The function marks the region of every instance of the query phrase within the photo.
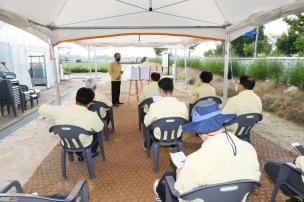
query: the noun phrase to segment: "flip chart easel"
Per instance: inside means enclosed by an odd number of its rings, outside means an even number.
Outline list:
[[[149,80],[150,75],[150,71],[149,68],[142,67],[138,66],[132,66],[131,69],[131,77],[129,80],[129,89],[128,104],[129,102],[131,94],[132,96],[131,92],[132,88],[132,83],[134,83],[135,87],[135,94],[137,98],[137,102],[139,99],[139,88],[142,89],[142,81],[145,80]]]

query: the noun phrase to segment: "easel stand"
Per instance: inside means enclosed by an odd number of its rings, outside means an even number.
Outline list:
[[[136,95],[135,93],[138,102],[139,98],[139,84],[141,89],[142,87],[142,80],[129,80],[129,91],[128,98],[128,102],[129,104],[131,93],[132,87],[132,83],[134,83],[136,92],[135,91]]]

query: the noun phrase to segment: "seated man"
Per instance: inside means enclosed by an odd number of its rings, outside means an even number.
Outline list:
[[[259,96],[254,93],[253,89],[255,85],[255,80],[252,78],[248,76],[242,76],[241,75],[239,84],[236,86],[236,90],[239,94],[235,96],[230,98],[227,102],[222,111],[223,114],[235,114],[238,116],[243,114],[252,113],[262,113],[262,102]],[[237,125],[235,124],[231,126],[226,127],[232,132],[234,134],[237,129]]]
[[[188,111],[187,107],[185,103],[180,101],[176,98],[172,96],[173,90],[174,89],[173,80],[169,78],[162,78],[158,83],[160,90],[161,97],[158,101],[151,104],[149,109],[145,117],[144,118],[144,123],[146,127],[150,126],[153,122],[159,119],[169,117],[180,117],[186,119],[188,119]],[[156,139],[160,139],[160,133],[155,133],[154,135]]]
[[[195,107],[195,108],[192,114],[193,118],[192,122],[184,125],[183,130],[185,132],[196,133],[204,141],[200,149],[187,156],[187,157],[182,168],[176,170],[176,173],[168,172],[159,180],[156,180],[153,187],[157,201],[165,201],[165,184],[164,180],[165,176],[172,176],[176,179],[175,188],[180,194],[202,185],[207,185],[228,182],[237,180],[248,179],[259,181],[260,175],[258,158],[254,147],[250,144],[225,131],[223,123],[232,119],[236,116],[233,114],[222,115],[218,106],[214,101],[203,101],[201,106]]]
[[[141,92],[139,100],[141,102],[146,99],[155,96],[159,96],[160,94],[158,84],[159,79],[160,81],[160,74],[155,72],[154,71],[151,75],[151,80],[153,81],[148,84],[149,85],[144,86],[143,90]]]
[[[112,103],[111,102],[104,94],[100,93],[96,93],[97,85],[96,80],[95,80],[91,78],[85,81],[85,87],[88,88],[89,88],[94,91],[95,95],[95,99],[93,100],[97,101],[102,102],[109,106],[110,107],[112,107]],[[101,118],[105,118],[107,114],[107,110],[103,108],[101,108],[100,111]]]
[[[279,174],[280,166],[285,162],[278,162],[270,161],[266,163],[264,167],[265,171],[273,183],[275,184]],[[290,183],[299,190],[303,193],[304,193],[304,175],[302,174],[303,175],[296,173],[293,174],[288,176],[288,177],[287,181]],[[284,194],[290,197],[292,197],[287,201],[290,202],[299,202],[303,201],[296,198],[297,194],[286,186],[282,184],[280,188]],[[304,156],[300,156],[299,158],[298,156],[295,162],[296,166],[300,168],[303,173],[304,169]]]
[[[95,143],[92,149],[92,153],[94,157],[97,153],[96,152],[98,147],[97,140],[97,134],[103,130],[103,124],[97,114],[97,113],[92,112],[87,109],[93,101],[95,95],[93,91],[90,89],[84,87],[77,90],[76,100],[76,104],[70,105],[60,106],[42,105],[39,109],[39,113],[44,117],[49,118],[55,120],[56,125],[71,125],[79,127],[91,132],[95,132],[93,136],[84,135],[80,135],[79,139],[84,147],[91,145],[93,141]],[[83,160],[82,154],[78,154],[78,160]]]
[[[236,90],[239,94],[235,96],[230,98],[226,104],[222,111],[225,114],[235,114],[240,115],[250,113],[262,113],[262,103],[260,97],[254,93],[253,89],[255,85],[255,80],[252,78],[248,76],[242,76],[241,75],[239,84],[236,86]]]
[[[216,91],[214,87],[213,87],[209,84],[212,80],[213,78],[213,74],[210,72],[206,71],[202,71],[200,74],[200,78],[202,82],[193,92],[192,95],[192,99],[193,103],[200,99],[200,98],[212,96],[216,96]]]

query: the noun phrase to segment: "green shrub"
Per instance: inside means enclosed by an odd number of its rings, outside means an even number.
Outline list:
[[[271,78],[272,80],[272,84],[275,86],[277,86],[280,80],[282,79],[283,75],[283,71],[284,69],[282,63],[281,63],[277,61],[269,61],[267,64],[267,72],[268,78]]]
[[[254,63],[249,66],[248,74],[256,79],[263,80],[265,80],[266,79],[268,75],[267,68],[267,64],[266,60],[256,60]]]
[[[149,62],[161,64],[162,62],[162,58],[161,57],[158,57],[154,58],[148,58],[148,60]]]
[[[65,74],[76,73],[86,73],[90,72],[90,66],[92,72],[95,72],[95,68],[94,63],[90,64],[91,63],[64,63],[63,65],[63,69]],[[108,63],[97,63],[97,71],[100,72],[106,73],[108,70]]]
[[[304,88],[304,64],[298,63],[290,69],[289,74],[289,83],[293,85],[298,87],[303,90]]]

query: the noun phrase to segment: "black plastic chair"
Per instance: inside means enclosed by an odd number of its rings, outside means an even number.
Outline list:
[[[174,187],[175,181],[172,176],[166,176],[166,202],[172,202],[173,200],[172,195],[178,198],[180,198],[186,201],[191,201],[197,199],[201,199],[205,202],[241,202],[246,195],[250,193],[254,186],[259,184],[259,182],[252,180],[241,180],[224,183],[210,185],[206,185],[200,186],[184,193],[179,193]]]
[[[212,96],[208,96],[210,97],[203,97],[199,99],[194,103],[192,104],[191,102],[189,105],[189,118],[191,122],[192,118],[192,111],[195,107],[199,105],[199,103],[203,101],[210,100],[215,102],[219,105],[222,104],[222,100],[218,97]]]
[[[17,114],[17,110],[16,106],[20,106],[23,113],[24,111],[24,101],[22,98],[20,85],[12,85],[12,84],[11,80],[5,79],[0,79],[0,97],[1,113],[3,117],[4,115],[4,106],[7,106],[7,110],[9,114],[10,112],[10,108],[12,108],[13,113],[16,118]]]
[[[164,118],[154,121],[148,128],[144,128],[145,132],[144,132],[147,145],[147,156],[149,159],[150,155],[150,151],[151,139],[152,141],[154,150],[153,159],[154,163],[154,167],[153,169],[156,174],[158,172],[159,162],[159,150],[160,146],[169,146],[173,145],[177,146],[177,151],[183,151],[182,134],[178,137],[178,133],[180,132],[182,133],[182,126],[188,122],[184,118],[176,117],[167,117],[169,118]],[[159,140],[154,137],[154,130],[158,128],[160,130],[161,134],[161,136]],[[168,137],[165,137],[165,133],[166,135]]]
[[[50,128],[49,131],[59,135],[61,139],[62,150],[61,151],[61,165],[62,175],[65,179],[67,178],[66,173],[66,153],[68,152],[70,161],[73,161],[73,153],[76,152],[82,152],[88,168],[88,171],[90,178],[95,178],[95,174],[92,157],[91,148],[93,145],[93,143],[90,145],[86,147],[83,146],[79,138],[80,134],[87,135],[92,135],[94,134],[88,131],[87,131],[82,128],[70,125],[55,125]],[[105,156],[104,152],[103,141],[100,134],[98,134],[98,143],[100,151],[100,158],[105,161]]]
[[[276,200],[275,201],[278,192],[281,186],[284,185],[286,186],[295,193],[302,199],[304,199],[304,193],[302,192],[290,182],[289,183],[288,177],[291,175],[298,175],[298,176],[300,179],[302,174],[301,170],[293,165],[291,165],[287,163],[283,163],[280,167],[277,179],[273,189],[271,200],[271,202],[275,202]]]
[[[30,88],[26,85],[20,85],[22,93],[23,95],[24,93],[24,97],[28,97],[26,101],[29,100],[30,100],[31,106],[32,108],[34,105],[34,101],[35,99],[38,106],[38,100],[40,96],[40,93],[35,93],[37,92],[33,89],[28,89]],[[26,104],[25,105],[26,107]]]
[[[144,125],[144,118],[146,114],[144,110],[145,106],[151,107],[150,106],[154,101],[152,97],[150,98],[148,98],[142,101],[138,106],[138,116],[139,120],[138,118],[139,130],[143,129],[142,128],[143,123]]]
[[[89,108],[90,111],[97,112],[97,113],[104,125],[104,128],[105,140],[108,141],[110,133],[114,133],[115,129],[114,122],[113,112],[113,108],[109,106],[102,102],[98,101],[93,101],[93,103]],[[102,118],[100,112],[100,108],[102,108],[106,109],[106,117]],[[109,123],[111,123],[111,130],[109,127]]]
[[[39,196],[31,194],[25,194],[23,190],[20,183],[17,181],[8,181],[2,185],[0,187],[0,195],[1,201],[3,200],[8,201],[29,202],[89,202],[89,196],[88,185],[86,181],[84,180],[79,180],[69,194],[65,199],[54,199],[49,197]],[[11,190],[15,187],[16,193],[9,193],[7,192]],[[12,200],[15,199],[17,200]]]
[[[235,135],[241,139],[246,141],[250,143],[251,142],[250,133],[251,130],[255,124],[263,119],[263,118],[262,114],[256,113],[247,113],[249,114],[245,114],[238,116],[234,119],[224,124],[226,126],[224,127],[230,126],[236,124],[238,125],[238,127],[235,133]]]

